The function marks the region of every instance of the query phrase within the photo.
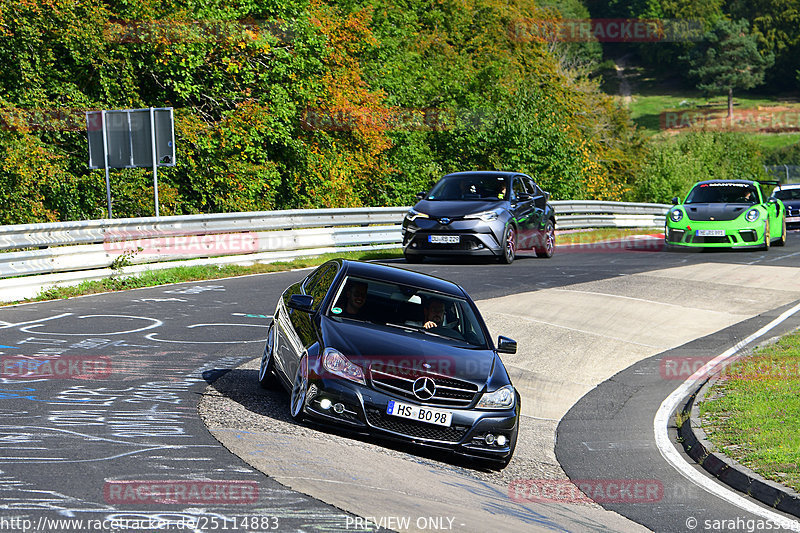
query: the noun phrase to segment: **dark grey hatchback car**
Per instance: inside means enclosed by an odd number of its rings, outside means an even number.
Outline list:
[[[519,173],[490,171],[455,172],[442,177],[429,192],[418,194],[419,201],[406,215],[403,222],[403,247],[406,260],[412,263],[421,262],[425,256],[466,255],[494,256],[504,263],[512,263],[518,250],[533,249],[538,257],[552,257],[555,247],[555,210],[549,202],[549,193],[542,190],[529,176]]]

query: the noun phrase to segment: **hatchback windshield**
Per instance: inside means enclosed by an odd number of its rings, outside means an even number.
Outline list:
[[[327,316],[337,320],[355,320],[379,324],[433,337],[464,342],[477,347],[486,348],[487,341],[482,328],[469,302],[465,299],[428,291],[421,288],[382,281],[348,276],[339,287]]]
[[[687,197],[685,203],[756,203],[758,200],[758,193],[755,187],[749,184],[713,183],[705,183],[694,187]]]
[[[473,174],[468,176],[454,176],[442,178],[431,190],[427,196],[428,200],[458,201],[463,200],[501,200],[508,197],[507,188],[507,178],[491,175],[477,175]]]

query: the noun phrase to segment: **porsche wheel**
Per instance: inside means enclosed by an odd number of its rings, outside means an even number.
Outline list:
[[[787,233],[785,217],[784,218],[782,224],[782,230],[781,237],[777,240],[774,243],[775,246],[783,246],[785,245]]]
[[[768,220],[765,226],[765,230],[764,241],[761,247],[762,251],[768,251],[770,247],[771,242],[770,237],[770,230],[769,223]]]

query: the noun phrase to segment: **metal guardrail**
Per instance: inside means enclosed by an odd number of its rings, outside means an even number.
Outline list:
[[[23,275],[48,274],[108,268],[120,264],[137,265],[189,259],[229,256],[255,259],[267,252],[299,252],[322,249],[339,249],[358,246],[398,245],[402,242],[401,221],[408,207],[390,207],[277,211],[104,220],[0,226],[0,250],[22,250],[0,253],[0,278]],[[589,201],[554,201],[558,228],[567,229],[598,227],[662,227],[669,205]]]

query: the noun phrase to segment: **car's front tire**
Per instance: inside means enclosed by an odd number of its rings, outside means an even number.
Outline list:
[[[784,217],[782,224],[782,231],[781,238],[777,240],[773,243],[775,246],[784,246],[786,241],[787,231],[785,218]]]
[[[555,245],[555,228],[552,220],[548,218],[542,237],[542,242],[541,246],[537,246],[535,250],[537,257],[550,258],[554,255]]]
[[[505,230],[503,240],[503,249],[499,259],[500,263],[510,264],[514,261],[516,252],[516,230],[510,223]]]
[[[275,324],[274,319],[268,329],[267,339],[264,347],[259,374],[259,385],[263,388],[271,388],[276,382],[274,374],[274,346]]]
[[[762,251],[768,251],[770,247],[771,242],[770,237],[770,232],[769,221],[767,221],[765,226],[765,230],[764,241],[761,247]]]
[[[289,407],[290,415],[295,421],[299,422],[303,420],[304,416],[304,409],[307,395],[308,385],[308,374],[307,357],[305,354],[301,359],[294,379],[290,399],[290,403]]]

